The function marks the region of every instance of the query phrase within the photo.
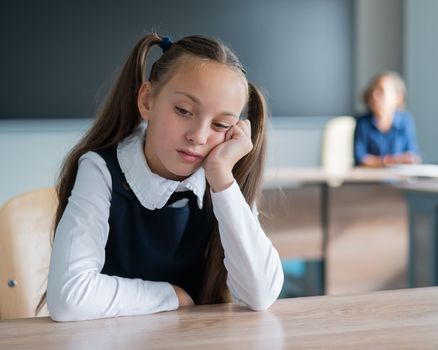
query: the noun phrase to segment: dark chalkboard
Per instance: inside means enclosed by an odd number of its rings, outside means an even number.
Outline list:
[[[135,42],[146,32],[153,30],[177,39],[187,34],[202,34],[220,37],[236,51],[245,65],[250,79],[263,88],[267,95],[272,115],[290,115],[295,116],[349,114],[353,108],[352,86],[353,52],[353,2],[349,0],[226,0],[210,1],[206,0],[184,1],[170,0],[138,1],[11,1],[3,3],[0,13],[0,94],[0,118],[77,118],[93,116],[97,106]]]

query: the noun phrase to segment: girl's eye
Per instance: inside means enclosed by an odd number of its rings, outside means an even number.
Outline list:
[[[183,108],[179,107],[176,106],[175,109],[178,114],[182,116],[190,116],[191,114],[190,112]]]
[[[213,126],[217,128],[217,129],[226,130],[230,128],[230,125],[223,124],[219,123],[213,123]]]

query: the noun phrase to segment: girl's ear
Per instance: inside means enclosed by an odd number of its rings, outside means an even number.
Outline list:
[[[141,86],[139,90],[137,102],[138,108],[141,115],[144,120],[150,120],[150,114],[152,98],[152,89],[151,84],[148,80],[141,85]]]

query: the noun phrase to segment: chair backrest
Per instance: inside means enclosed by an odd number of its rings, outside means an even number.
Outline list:
[[[353,153],[354,141],[354,131],[356,124],[356,122],[354,118],[350,116],[341,116],[339,117],[335,117],[329,120],[324,129],[322,147],[322,166],[326,172],[333,175],[342,174],[351,169],[354,165],[354,157]]]
[[[54,188],[47,188],[26,193],[10,199],[0,210],[0,318],[4,319],[28,317],[35,317],[35,309],[42,295],[46,289],[48,272],[51,250],[51,235],[57,203],[57,197]],[[48,316],[47,308],[43,308],[38,316]]]

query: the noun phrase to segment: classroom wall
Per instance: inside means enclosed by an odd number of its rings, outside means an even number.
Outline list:
[[[355,112],[365,111],[360,98],[362,92],[372,77],[378,73],[387,70],[391,70],[399,73],[403,75],[403,0],[356,0],[354,9],[355,17],[355,31],[354,54],[355,58],[354,81],[354,90]]]
[[[438,92],[438,67],[437,63],[438,53],[438,23],[437,19],[438,13],[438,1],[434,0],[405,0],[404,13],[405,30],[404,39],[404,68],[407,85],[409,90],[408,99],[408,107],[415,117],[419,141],[423,159],[428,162],[438,163],[438,147],[436,134],[438,129],[438,108],[437,104]]]
[[[69,150],[77,141],[89,124],[89,120],[77,120],[37,120],[0,121],[0,161],[2,165],[0,173],[0,206],[9,198],[24,192],[35,189],[53,186],[60,163]]]

